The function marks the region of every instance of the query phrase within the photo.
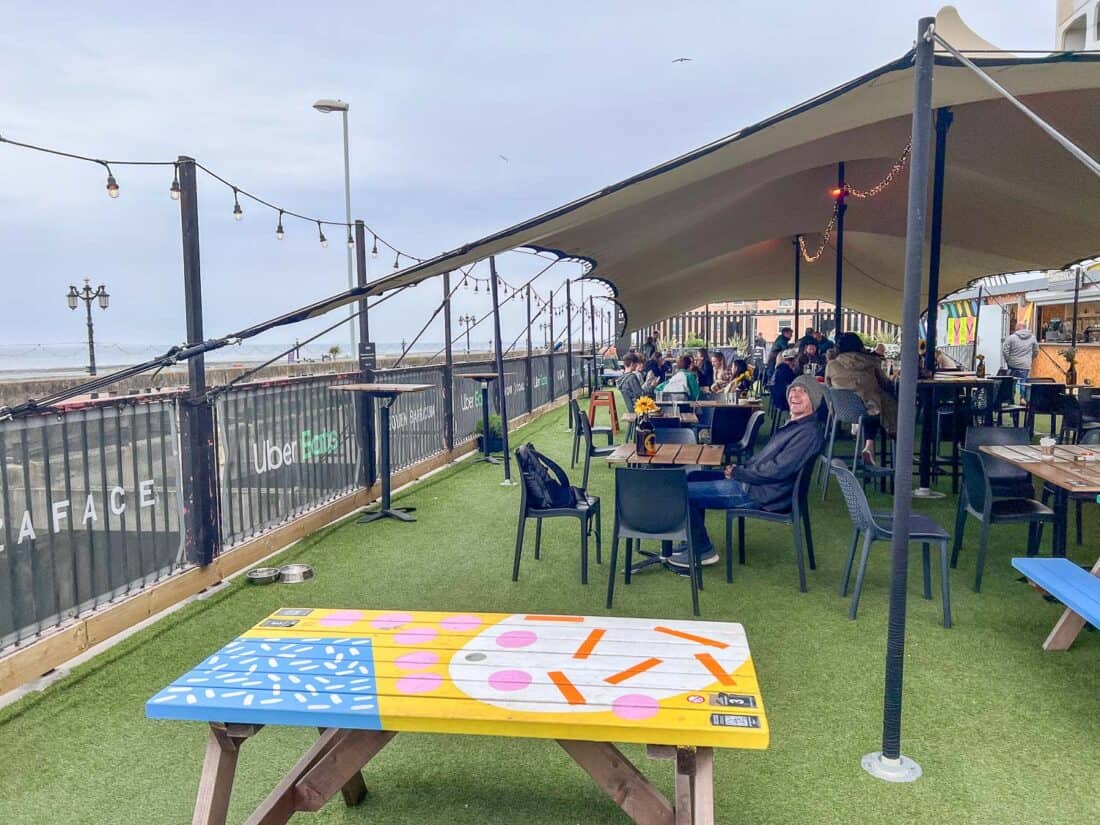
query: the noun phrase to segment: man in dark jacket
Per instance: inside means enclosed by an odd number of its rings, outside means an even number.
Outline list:
[[[823,399],[823,385],[807,374],[796,378],[787,389],[787,400],[790,407],[790,421],[778,430],[759,453],[743,465],[732,468],[726,477],[716,477],[716,473],[694,473],[689,479],[692,539],[696,553],[703,565],[714,564],[720,559],[705,529],[705,509],[741,508],[788,512],[797,475],[804,465],[815,460],[820,453],[823,442],[823,435],[815,414]],[[671,565],[686,568],[690,565],[685,547],[667,559]]]
[[[783,352],[775,369],[771,387],[771,398],[773,406],[777,409],[784,412],[788,411],[787,402],[787,390],[797,375],[799,351],[792,347]]]

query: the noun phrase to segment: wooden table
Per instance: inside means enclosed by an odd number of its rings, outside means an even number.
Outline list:
[[[379,509],[367,513],[360,519],[360,523],[368,523],[385,518],[391,518],[405,522],[415,521],[415,517],[408,514],[415,507],[401,507],[395,508],[391,506],[390,439],[390,408],[399,395],[435,389],[433,384],[388,384],[366,383],[337,385],[331,388],[341,391],[362,393],[380,400],[379,410],[380,422],[380,454],[381,500]]]
[[[499,464],[501,460],[491,455],[489,448],[489,382],[499,379],[498,373],[494,372],[479,372],[455,373],[457,377],[478,381],[480,386],[482,401],[482,425],[483,429],[482,448],[482,456],[475,461],[483,461],[488,463]],[[511,375],[511,372],[503,375]]]
[[[1032,445],[1006,446],[986,446],[979,447],[982,452],[1014,465],[1051,484],[1055,489],[1055,510],[1057,514],[1054,542],[1054,554],[1064,556],[1066,551],[1066,534],[1068,498],[1069,493],[1100,494],[1100,461],[1078,461],[1075,456],[1095,455],[1100,460],[1100,454],[1084,446],[1076,445],[1057,445],[1054,449],[1054,458],[1043,460],[1039,447]]]
[[[741,407],[758,409],[763,407],[763,402],[759,399],[742,399],[736,402],[731,399],[709,399],[689,402],[693,408],[710,408]]]
[[[148,718],[206,722],[210,730],[193,819],[195,825],[224,824],[241,746],[267,724],[319,728],[321,736],[247,820],[250,825],[286,823],[296,811],[317,811],[339,790],[348,806],[359,805],[367,795],[361,769],[399,732],[462,734],[555,739],[636,823],[654,825],[713,824],[713,747],[766,749],[771,735],[743,626],[731,623],[633,618],[282,608],[201,662],[146,702]],[[651,757],[675,760],[675,803],[665,798],[611,742],[647,743]],[[423,793],[446,793],[446,788],[424,787]]]
[[[620,445],[606,457],[610,464],[623,463],[634,466],[657,465],[688,466],[707,466],[720,467],[723,461],[724,449],[723,445],[698,445],[660,444],[655,456],[642,456],[637,454],[636,445],[632,442]]]

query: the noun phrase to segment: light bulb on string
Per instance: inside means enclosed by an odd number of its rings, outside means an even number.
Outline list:
[[[376,258],[378,257],[377,236],[372,234],[372,246],[371,253],[372,257]]]
[[[469,282],[469,278],[464,276],[463,283],[464,288],[468,291],[470,288]]]
[[[349,226],[347,237],[347,245],[349,249],[354,248],[354,239],[350,228]]]
[[[317,222],[319,234],[319,242],[323,248],[327,248],[328,242],[324,234],[320,221]]]
[[[105,164],[107,172],[106,190],[110,198],[118,198],[119,194],[119,186],[109,166]]]
[[[170,199],[178,201],[180,198],[181,193],[178,176],[178,164],[174,164],[174,175],[172,183],[170,187]]]
[[[400,261],[400,254],[399,252],[395,254],[395,258],[393,266],[393,270],[398,270],[400,267],[399,259]]]
[[[278,240],[282,240],[285,234],[283,229],[282,220],[283,210],[279,210],[277,222],[277,226],[275,231],[275,235]]]
[[[474,292],[477,293],[479,292],[479,281],[475,278]]]
[[[233,189],[234,197],[233,216],[236,221],[242,220],[243,216],[243,212],[239,203],[238,196],[238,190],[235,188]]]

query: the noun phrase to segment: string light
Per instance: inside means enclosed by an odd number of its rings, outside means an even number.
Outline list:
[[[874,198],[889,186],[906,167],[909,161],[911,153],[911,142],[908,142],[899,158],[892,165],[890,170],[882,180],[869,189],[861,190],[848,185],[845,186],[845,194],[860,199]]]
[[[174,167],[173,181],[170,187],[170,199],[177,201],[180,199],[181,192],[179,183],[178,172],[178,163]]]
[[[323,248],[327,248],[328,242],[323,232],[322,226],[320,221],[317,221],[318,230],[319,234],[319,240],[320,244]]]
[[[277,240],[282,240],[285,234],[284,229],[282,224],[282,220],[283,210],[279,210],[276,229],[275,234]]]
[[[243,212],[240,205],[238,197],[238,190],[234,187],[233,191],[234,195],[234,199],[233,216],[236,221],[241,221],[243,217]]]
[[[400,260],[400,252],[396,252],[393,267],[394,270],[398,270],[400,267],[399,258]]]
[[[110,198],[118,198],[119,194],[119,187],[117,182],[111,171],[110,166],[105,163],[104,165],[107,170],[106,190]]]
[[[349,227],[347,238],[347,245],[349,249],[354,247],[354,240],[351,231]]]
[[[377,258],[378,256],[377,236],[372,234],[372,238],[373,238],[371,254],[373,258]]]

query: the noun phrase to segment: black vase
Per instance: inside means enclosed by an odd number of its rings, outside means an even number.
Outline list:
[[[635,433],[635,440],[636,454],[640,456],[651,456],[656,454],[657,448],[655,437],[655,429],[652,423],[646,417],[636,424]]]

